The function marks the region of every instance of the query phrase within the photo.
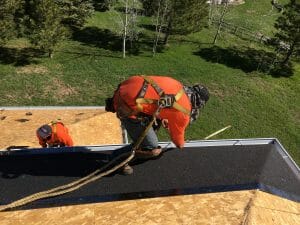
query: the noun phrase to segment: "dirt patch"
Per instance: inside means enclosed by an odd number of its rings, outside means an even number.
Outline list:
[[[79,92],[75,88],[70,85],[66,84],[61,80],[56,78],[54,78],[52,79],[53,85],[50,86],[46,88],[45,92],[48,93],[50,93],[54,91],[53,96],[55,99],[60,101],[61,102],[64,98],[66,96],[77,95],[78,93]]]
[[[55,109],[51,110],[41,109],[40,110],[35,109],[31,110],[0,110],[0,128],[1,132],[0,139],[0,150],[11,148],[29,148],[40,147],[36,135],[36,129],[40,126],[59,119],[68,127],[71,135],[76,146],[98,145],[111,144],[121,144],[123,140],[122,137],[122,133],[119,121],[113,113],[108,113],[100,109]]]
[[[222,89],[216,85],[212,84],[209,86],[209,90],[212,95],[218,97],[218,98],[223,100],[225,97],[229,95],[229,94],[224,92],[226,91]]]
[[[17,74],[44,74],[48,73],[48,69],[47,68],[43,66],[33,65],[29,65],[21,67],[16,70]]]

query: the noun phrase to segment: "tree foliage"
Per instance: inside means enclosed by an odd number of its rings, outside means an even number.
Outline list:
[[[81,28],[84,24],[86,20],[94,11],[92,0],[42,0],[44,1],[36,0],[0,0],[0,44],[4,44],[8,40],[20,36],[27,37],[31,42],[33,44],[42,50],[49,53],[49,56],[52,56],[52,53],[56,45],[67,36],[70,31]]]
[[[64,11],[52,0],[45,0],[41,1],[37,0],[30,0],[32,12],[29,16],[29,25],[31,32],[29,36],[29,40],[40,49],[48,53],[51,58],[55,47],[58,43],[66,37],[67,33],[67,29],[61,25]]]
[[[91,1],[93,2],[94,9],[97,11],[105,11],[107,10],[114,4],[116,0],[95,0]]]
[[[284,8],[283,14],[277,20],[275,24],[275,28],[277,29],[277,33],[275,35],[275,45],[278,51],[284,52],[285,56],[282,63],[288,63],[291,57],[300,57],[300,1],[295,0],[291,0]]]
[[[17,30],[18,24],[16,20],[15,21],[15,16],[17,13],[22,7],[23,0],[0,0],[0,45],[1,45],[5,44],[8,40],[16,37],[18,33],[18,28]]]
[[[300,0],[290,0],[290,2],[284,6],[283,14],[276,20],[275,27],[277,31],[274,36],[274,38],[270,41],[271,45],[275,46],[276,52],[280,54],[281,58],[278,63],[276,58],[275,62],[274,67],[271,72],[276,75],[283,76],[289,76],[293,75],[293,68],[290,59],[300,57]]]
[[[93,2],[90,0],[55,0],[56,4],[59,6],[63,13],[62,14],[62,24],[65,24],[63,25],[72,29],[77,29],[83,27],[84,24],[89,16],[91,16],[94,11]]]
[[[207,22],[208,10],[208,5],[205,0],[142,0],[142,2],[146,15],[152,15],[156,14],[159,7],[159,5],[168,5],[168,11],[166,17],[166,25],[164,30],[166,35],[165,42],[166,44],[170,34],[179,34],[183,35],[195,32],[200,31]]]
[[[171,23],[172,30],[171,33],[176,34],[187,34],[195,32],[200,31],[207,22],[208,10],[208,5],[206,4],[206,0],[172,0],[172,6],[169,19]]]

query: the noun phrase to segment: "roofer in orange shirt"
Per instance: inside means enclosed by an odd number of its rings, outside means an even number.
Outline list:
[[[121,121],[122,124],[126,129],[133,142],[136,142],[151,120],[153,113],[158,109],[158,102],[168,103],[160,109],[157,119],[169,132],[171,139],[176,146],[181,149],[184,147],[184,136],[186,127],[198,117],[200,111],[209,99],[209,93],[206,87],[198,84],[191,87],[185,86],[178,81],[170,77],[162,76],[133,76],[120,83],[112,98],[106,99],[106,111],[112,112],[116,112],[117,116]],[[150,128],[136,153],[136,157],[141,158],[151,158],[159,156],[163,150],[158,145],[158,139],[154,129]],[[128,164],[123,169],[125,174],[129,174],[133,172],[132,168]]]
[[[73,146],[73,141],[70,135],[69,136],[68,128],[61,122],[51,122],[51,123],[43,125],[37,129],[37,130],[36,134],[39,141],[39,143],[43,148],[48,147],[56,147]]]

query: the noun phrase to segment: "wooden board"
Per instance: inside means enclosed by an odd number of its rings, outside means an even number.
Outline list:
[[[262,224],[271,225],[300,225],[300,203],[295,202],[273,195],[258,191],[250,203],[248,211],[245,213],[244,224],[247,225],[264,225]]]
[[[112,202],[83,205],[19,211],[7,212],[0,213],[0,217],[1,225],[28,225],[33,224],[37,225],[54,224],[60,225],[107,224],[141,224],[145,225],[158,224],[170,225],[179,224],[206,224],[217,225],[221,224],[232,225],[295,225],[300,224],[300,204],[273,195],[258,191],[241,191],[191,195],[167,197]]]
[[[0,110],[0,149],[14,148],[23,147],[27,148],[40,147],[36,135],[36,130],[40,126],[55,120],[60,119],[69,129],[70,135],[73,137],[74,145],[81,146],[111,144],[123,144],[121,127],[119,121],[113,113],[109,113],[99,109],[66,109],[46,110]]]

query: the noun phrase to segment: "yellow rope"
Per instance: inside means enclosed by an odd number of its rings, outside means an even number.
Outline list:
[[[65,194],[73,191],[78,189],[83,186],[100,178],[104,176],[108,175],[121,168],[130,162],[134,158],[135,154],[135,150],[138,149],[150,128],[151,128],[155,120],[157,114],[158,114],[161,107],[159,106],[154,113],[150,122],[139,138],[133,146],[131,155],[125,160],[119,164],[108,170],[99,174],[103,168],[98,169],[86,176],[80,179],[65,185],[60,186],[46,191],[39,192],[18,200],[4,206],[0,206],[0,212],[20,206],[24,205],[29,203],[40,199],[52,197]]]
[[[83,186],[100,178],[104,176],[108,175],[127,164],[127,163],[133,159],[135,152],[133,151],[129,157],[124,161],[110,169],[97,175],[97,173],[101,170],[99,169],[85,177],[81,179],[71,183],[55,188],[45,191],[34,194],[21,199],[4,206],[0,207],[0,211],[4,211],[10,209],[27,204],[34,201],[45,198],[52,197],[64,194],[78,189]]]

